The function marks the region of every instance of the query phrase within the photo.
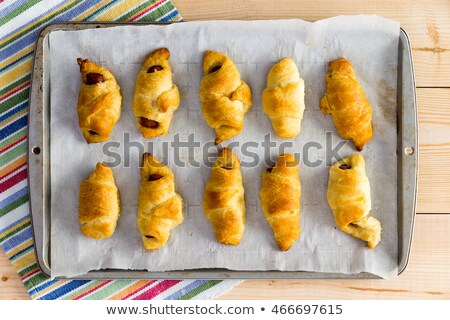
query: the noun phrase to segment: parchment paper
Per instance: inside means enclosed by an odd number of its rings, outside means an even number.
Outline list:
[[[396,100],[399,23],[375,16],[340,16],[312,23],[297,20],[259,21],[216,21],[180,23],[163,26],[126,26],[78,31],[54,31],[50,36],[51,92],[51,276],[77,276],[92,270],[110,268],[161,271],[219,267],[237,270],[298,270],[352,274],[365,271],[387,278],[397,275],[397,217]],[[254,142],[247,150],[258,155],[260,161],[251,167],[252,157],[236,146],[233,150],[241,160],[247,213],[246,227],[243,239],[237,247],[216,243],[212,227],[203,214],[202,199],[205,185],[211,173],[208,165],[179,167],[175,162],[173,142],[177,133],[180,141],[187,141],[191,133],[201,146],[214,140],[215,134],[202,117],[198,89],[203,75],[201,65],[204,52],[210,49],[225,53],[235,62],[241,74],[252,90],[254,105],[246,115],[243,133],[222,144]],[[364,242],[347,235],[337,228],[326,199],[327,182],[332,150],[342,139],[337,134],[331,117],[320,113],[319,102],[325,91],[325,76],[328,61],[344,56],[351,62],[373,108],[374,137],[363,149],[367,174],[371,183],[372,215],[380,220],[383,228],[382,241],[376,249],[370,250]],[[176,189],[185,200],[185,222],[173,231],[167,244],[158,251],[144,251],[136,224],[140,153],[149,150],[173,170],[176,180]],[[136,76],[147,53],[161,47],[169,47],[174,81],[178,86],[182,95],[180,108],[175,112],[168,136],[147,141],[142,138],[136,126],[131,104]],[[301,159],[300,177],[302,184],[301,207],[301,237],[288,252],[280,252],[275,244],[272,231],[262,213],[259,197],[262,171],[282,152],[296,152]],[[102,143],[87,145],[78,126],[76,107],[81,79],[76,61],[78,57],[87,58],[110,69],[120,85],[123,97],[122,115],[109,138],[117,145]],[[261,144],[267,133],[273,132],[270,120],[261,108],[261,94],[266,85],[266,77],[271,66],[284,57],[293,57],[306,84],[306,108],[300,136],[293,140],[278,138],[272,134],[275,146],[267,153]],[[119,154],[122,162],[113,169],[121,197],[122,211],[115,233],[111,238],[99,241],[82,236],[77,218],[79,185],[90,174],[98,161],[114,162]],[[185,162],[189,159],[201,162],[206,152],[200,146],[189,156],[185,148],[180,150],[180,160]],[[356,152],[350,142],[337,152],[344,158]],[[284,141],[292,143],[284,151],[279,148]],[[329,149],[325,132],[330,132]],[[310,164],[322,160],[320,167]],[[145,146],[140,152],[137,142]],[[105,153],[106,145],[110,153]]]

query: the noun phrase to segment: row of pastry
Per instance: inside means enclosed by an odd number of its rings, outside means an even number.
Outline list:
[[[137,226],[141,236],[144,248],[148,250],[159,249],[168,241],[171,231],[183,222],[184,218],[183,198],[175,191],[175,184],[173,172],[149,153],[144,153],[141,167],[141,179],[138,202]],[[369,215],[371,209],[370,186],[366,175],[364,158],[359,154],[355,154],[334,164],[330,169],[327,197],[336,222],[340,229],[353,236],[368,242],[368,247],[373,248],[379,243],[381,235],[380,221]],[[244,233],[246,212],[243,183],[239,160],[230,148],[223,148],[213,166],[210,178],[206,185],[203,200],[203,210],[206,217],[212,224],[217,241],[224,244],[239,245]],[[287,251],[300,237],[300,219],[301,185],[299,177],[298,162],[292,154],[281,154],[275,165],[263,171],[260,198],[263,213],[273,231],[275,241],[281,251]],[[120,198],[118,189],[115,183],[112,170],[104,164],[98,163],[96,168],[89,178],[82,182],[80,187],[78,216],[82,233],[95,239],[101,239],[113,236],[120,213]]]
[[[208,51],[204,54],[203,65],[204,75],[201,82],[200,95],[203,116],[207,123],[216,133],[216,145],[235,136],[243,130],[244,115],[252,105],[252,95],[250,87],[241,78],[238,69],[230,58],[220,52]],[[180,99],[178,88],[172,81],[172,74],[169,62],[170,54],[169,49],[161,48],[151,53],[145,58],[136,80],[132,106],[137,126],[145,139],[164,135],[168,132],[173,113],[179,107]],[[329,70],[326,75],[326,93],[320,103],[321,110],[326,114],[331,114],[338,132],[343,138],[352,140],[357,150],[361,151],[363,147],[372,137],[372,109],[349,61],[342,58],[329,63]],[[82,85],[79,92],[78,111],[79,124],[87,143],[107,141],[115,123],[119,120],[121,112],[121,99],[120,88],[111,72],[107,69],[87,60],[79,58],[78,62],[82,76]],[[271,119],[274,131],[280,138],[295,138],[301,132],[301,122],[305,108],[304,97],[305,86],[294,61],[289,58],[284,58],[272,67],[267,78],[267,86],[262,93],[262,108]]]

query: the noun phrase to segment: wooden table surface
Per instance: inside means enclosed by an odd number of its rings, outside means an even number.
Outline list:
[[[311,21],[342,14],[376,14],[398,21],[409,36],[412,46],[416,80],[419,115],[420,158],[417,212],[414,236],[410,260],[405,272],[395,280],[308,280],[278,281],[274,280],[244,281],[230,291],[218,298],[226,299],[450,299],[450,0],[412,0],[346,1],[247,0],[221,0],[217,1],[197,0],[172,0],[186,21],[220,19],[266,19],[299,18]],[[0,299],[29,299],[23,285],[3,252],[0,251]]]

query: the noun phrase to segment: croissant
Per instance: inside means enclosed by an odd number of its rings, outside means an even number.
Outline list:
[[[328,202],[332,210],[337,226],[346,233],[362,240],[367,241],[370,248],[375,248],[381,239],[381,226],[379,221],[375,218],[369,215],[371,208],[370,186],[365,171],[365,164],[364,159],[360,154],[355,154],[338,162],[331,166],[330,171],[327,194]]]
[[[202,106],[202,113],[207,123],[210,127],[214,128],[217,136],[214,143],[218,144],[238,134],[242,131],[244,115],[252,105],[251,91],[248,85],[240,79],[240,75],[232,60],[222,53],[211,51],[207,51],[204,56],[203,63],[204,76],[201,82],[200,95]]]
[[[264,171],[262,175],[262,185],[260,191],[260,198],[264,214],[274,233],[275,240],[280,250],[287,251],[300,236],[300,205],[301,187],[298,168],[298,162],[292,154],[281,154],[278,158],[275,166]]]
[[[240,169],[240,164],[239,160],[234,154],[231,149],[223,148],[213,166],[211,176],[205,188],[203,204],[204,212],[208,220],[212,223],[217,241],[226,244],[238,245],[242,238],[244,230],[245,220],[245,210],[244,191]]]
[[[373,134],[371,121],[372,119],[372,109],[364,93],[363,89],[356,78],[354,70],[350,62],[343,58],[329,62],[329,70],[326,75],[326,95],[321,99],[320,106],[323,113],[332,115],[337,130],[340,136],[346,139],[351,139],[357,151],[361,151],[364,145],[371,139]]]
[[[184,220],[183,207],[183,200],[181,196],[175,192],[174,176],[171,170],[165,166],[149,153],[144,153],[141,169],[141,182],[138,200],[138,216],[137,223],[142,239],[144,248],[148,250],[159,249],[168,241],[171,230],[181,224]]]
[[[172,83],[172,79],[171,68],[169,64],[170,52],[165,48],[161,48],[151,53],[146,57],[144,62],[137,77],[133,100],[133,110],[139,130],[144,138],[151,138],[164,135],[168,132],[173,113],[178,107],[180,103],[180,98],[178,89],[176,85]]]
[[[120,88],[111,72],[107,69],[99,66],[87,59],[78,58],[77,61],[80,67],[80,71],[82,76],[82,84],[79,91],[78,104],[77,110],[80,128],[87,142],[92,143],[107,141],[112,130],[115,124],[119,119],[121,114],[121,109],[122,97],[120,92]]]
[[[112,170],[106,165],[101,163],[97,163],[96,168],[91,174],[88,179],[84,180],[80,185],[78,218],[81,225],[81,231],[84,235],[96,239],[101,239],[111,237],[115,230],[120,213],[120,201],[118,189],[115,182]]]
[[[262,98],[262,104],[264,112],[271,118],[273,127],[276,135],[282,138],[294,138],[301,132],[301,122],[305,108],[304,99],[304,91],[305,87],[303,79],[300,76],[297,68],[293,60],[289,58],[284,58],[273,66],[270,71],[267,78],[267,88],[263,91]]]

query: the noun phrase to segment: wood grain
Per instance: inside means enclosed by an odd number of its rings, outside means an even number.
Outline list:
[[[404,273],[394,280],[292,280],[280,281],[272,280],[246,281],[237,286],[227,293],[217,299],[337,299],[450,299],[450,275],[449,271],[450,261],[450,215],[417,215],[412,252],[409,263]]]
[[[274,1],[270,0],[217,0],[213,1],[205,0],[190,1],[182,0],[172,0],[186,21],[213,19],[268,19],[299,18],[310,21],[321,19],[343,14],[377,14],[400,22],[402,27],[408,34],[413,48],[417,86],[431,87],[436,86],[441,87],[450,86],[450,25],[450,1],[446,0],[416,1],[409,0],[389,1],[385,0],[379,1],[339,1],[329,0],[323,1],[309,0],[305,1],[285,0]]]
[[[18,276],[15,270],[12,266],[7,257],[0,247],[0,300],[6,300],[4,299],[13,300],[21,300],[30,299],[29,295],[24,286],[21,280]]]

